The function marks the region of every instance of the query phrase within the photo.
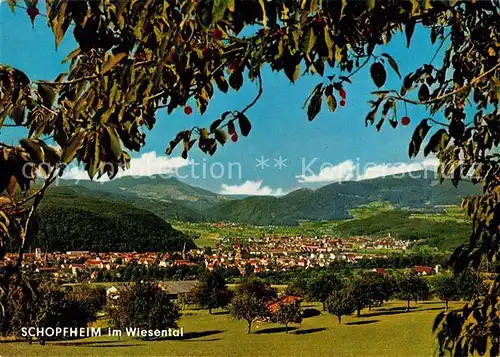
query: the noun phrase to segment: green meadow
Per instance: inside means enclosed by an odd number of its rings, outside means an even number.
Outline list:
[[[434,338],[432,334],[432,325],[435,317],[443,307],[443,303],[435,301],[419,303],[415,308],[413,302],[411,312],[406,312],[406,301],[392,301],[381,307],[363,311],[361,317],[344,317],[340,326],[335,317],[323,311],[320,316],[304,319],[301,325],[293,325],[288,334],[284,332],[284,326],[268,323],[256,323],[250,336],[246,332],[246,322],[233,320],[225,311],[218,311],[212,316],[205,310],[184,310],[179,325],[184,328],[184,338],[156,341],[145,341],[133,338],[104,336],[79,340],[51,342],[44,346],[0,339],[0,353],[1,357],[62,356],[197,356],[203,357],[216,356],[307,356],[428,356],[434,353]],[[320,304],[303,304],[304,309],[310,307],[321,309]],[[450,308],[459,308],[462,303],[451,303]],[[105,320],[100,320],[97,326],[105,326]]]

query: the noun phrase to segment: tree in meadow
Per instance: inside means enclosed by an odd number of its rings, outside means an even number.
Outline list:
[[[226,307],[230,302],[232,294],[227,287],[223,272],[216,268],[213,272],[206,272],[201,276],[199,284],[195,288],[192,295],[193,295],[194,301],[193,302],[204,308],[208,308],[210,315],[213,309]]]
[[[346,288],[334,291],[327,299],[326,304],[328,312],[334,315],[338,318],[338,323],[341,324],[342,316],[350,316],[356,309],[356,305],[351,295],[351,290]]]

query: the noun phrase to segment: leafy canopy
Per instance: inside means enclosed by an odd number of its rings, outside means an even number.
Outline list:
[[[2,144],[0,159],[0,192],[7,191],[12,200],[2,200],[0,219],[0,257],[4,254],[9,239],[19,240],[19,260],[2,278],[7,279],[19,272],[23,252],[32,240],[36,227],[35,211],[46,189],[74,158],[84,166],[90,177],[115,176],[119,168],[128,168],[131,151],[138,151],[145,144],[146,130],[155,127],[157,111],[165,108],[169,114],[181,106],[189,114],[188,100],[195,100],[199,112],[203,114],[216,91],[238,90],[249,81],[257,84],[257,95],[246,107],[226,110],[207,128],[197,127],[180,132],[168,143],[166,152],[170,153],[180,144],[184,158],[195,145],[205,153],[214,154],[218,146],[226,144],[228,133],[233,141],[250,133],[252,125],[247,113],[264,92],[261,70],[264,65],[284,74],[293,82],[303,75],[315,74],[319,82],[305,102],[307,118],[312,121],[320,111],[324,100],[331,112],[346,104],[346,90],[352,76],[365,66],[370,66],[370,75],[376,87],[366,123],[380,129],[387,121],[394,127],[398,125],[397,109],[405,111],[407,105],[424,106],[430,115],[418,124],[409,146],[409,156],[435,154],[440,160],[441,174],[450,176],[455,184],[468,175],[483,186],[483,194],[464,199],[463,206],[473,220],[473,232],[469,243],[460,248],[452,258],[458,271],[470,264],[477,269],[484,254],[491,261],[497,260],[500,213],[498,206],[499,173],[498,156],[493,150],[500,142],[498,119],[500,56],[500,4],[494,0],[475,1],[443,0],[410,1],[388,0],[353,1],[341,0],[294,0],[268,1],[224,0],[110,1],[76,1],[48,0],[46,14],[57,46],[70,31],[79,46],[67,56],[68,71],[53,79],[30,79],[20,70],[3,65],[0,69],[0,126],[26,127],[26,137],[16,146]],[[441,63],[436,63],[437,56],[408,74],[400,73],[396,59],[379,47],[391,41],[396,32],[404,31],[409,48],[416,26],[427,28],[431,43],[439,43],[439,50],[444,50]],[[486,324],[480,340],[466,328],[459,337],[451,337],[451,349],[458,354],[467,351],[483,353],[489,345],[493,354],[498,354],[500,343],[488,337],[496,334]],[[492,289],[487,298],[478,301],[472,310],[489,322],[497,318],[498,289]],[[40,165],[48,171],[45,183],[37,193],[21,200],[14,198],[17,190],[27,191]],[[37,0],[25,0],[32,22],[38,16]],[[389,75],[401,77],[401,88],[385,88]],[[17,0],[8,0],[13,9],[19,6]],[[251,29],[251,35],[242,35],[244,29]],[[450,323],[460,321],[450,314]],[[60,148],[49,146],[54,141]],[[485,314],[477,312],[483,306]]]

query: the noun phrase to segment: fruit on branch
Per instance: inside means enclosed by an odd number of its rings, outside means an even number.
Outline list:
[[[231,135],[237,134],[236,133],[234,124],[231,120],[228,124],[228,133]]]
[[[193,111],[192,107],[190,106],[186,106],[184,109],[184,113],[187,115],[191,115]]]
[[[39,14],[39,11],[37,7],[35,6],[29,6],[26,10],[26,12],[30,18],[31,22],[33,23],[35,19]]]
[[[230,62],[228,66],[229,70],[231,70],[233,72],[237,70],[240,66],[240,61],[236,60],[235,60],[231,62]]]
[[[218,29],[213,29],[211,33],[213,38],[217,40],[220,40],[221,39],[223,35],[222,31]]]
[[[401,120],[401,124],[404,126],[408,126],[410,123],[410,118],[408,116],[404,116]]]

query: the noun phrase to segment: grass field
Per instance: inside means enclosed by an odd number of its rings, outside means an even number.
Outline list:
[[[372,311],[364,310],[361,318],[351,317],[344,318],[342,325],[338,325],[336,317],[323,312],[320,316],[304,319],[300,326],[294,326],[294,330],[286,334],[280,325],[264,323],[256,324],[251,335],[246,334],[246,322],[233,320],[227,313],[222,312],[210,316],[206,310],[186,310],[178,325],[184,328],[184,337],[173,340],[147,342],[136,339],[104,336],[76,341],[52,342],[45,346],[36,344],[30,345],[25,342],[14,342],[0,341],[0,353],[1,357],[25,356],[131,356],[219,356],[339,356],[428,356],[433,354],[434,340],[431,330],[434,318],[443,307],[442,302],[429,302],[419,303],[417,308],[408,313],[405,312],[405,302],[394,301]],[[318,304],[310,305],[304,304],[304,307],[314,307],[320,309]],[[459,307],[461,303],[453,303],[450,307]]]

